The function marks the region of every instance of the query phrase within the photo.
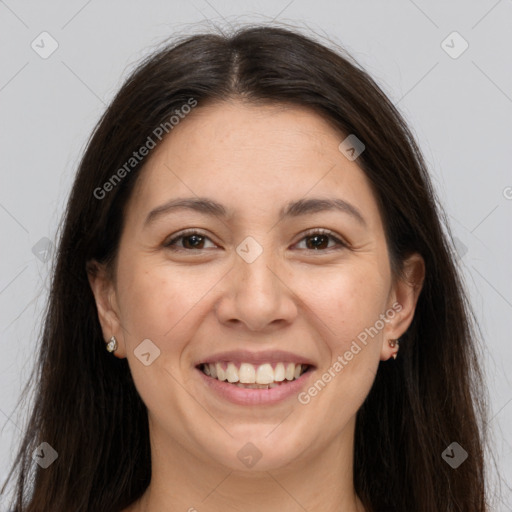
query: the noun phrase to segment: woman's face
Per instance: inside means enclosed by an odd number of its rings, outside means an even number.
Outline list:
[[[175,127],[168,138],[150,156],[128,204],[117,260],[115,283],[93,281],[105,338],[115,335],[119,341],[118,357],[127,357],[136,387],[148,409],[152,438],[161,450],[167,442],[206,464],[220,464],[238,470],[257,464],[257,469],[265,470],[306,461],[336,444],[350,443],[355,417],[372,385],[380,360],[388,360],[396,350],[387,343],[403,334],[412,319],[417,293],[407,284],[393,281],[382,221],[371,189],[363,171],[337,148],[344,138],[314,112],[294,107],[258,106],[232,102],[199,107]],[[270,389],[254,389],[259,381],[266,388],[270,380]],[[297,380],[288,380],[308,368]]]

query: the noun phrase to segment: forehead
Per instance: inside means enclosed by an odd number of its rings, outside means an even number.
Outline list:
[[[228,205],[230,210],[241,215],[273,211],[277,214],[286,202],[309,196],[340,195],[366,212],[370,218],[378,213],[372,190],[366,177],[355,161],[350,161],[339,151],[338,146],[345,136],[312,110],[288,105],[258,105],[232,101],[198,107],[180,122],[149,157],[138,182],[131,207],[142,212],[176,197],[198,196],[215,198],[218,202]]]

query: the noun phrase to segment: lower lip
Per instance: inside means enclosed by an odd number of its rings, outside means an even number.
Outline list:
[[[231,384],[224,381],[220,381],[205,374],[199,369],[196,368],[205,384],[217,394],[231,402],[240,405],[265,405],[277,403],[293,396],[297,396],[304,387],[310,376],[313,372],[311,369],[302,374],[299,378],[273,388],[265,389],[252,389],[239,387],[235,384]]]

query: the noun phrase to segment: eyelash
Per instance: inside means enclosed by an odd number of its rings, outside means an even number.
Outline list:
[[[311,252],[327,252],[333,249],[338,250],[341,248],[346,248],[348,245],[333,234],[333,232],[329,230],[320,228],[313,228],[315,229],[308,230],[299,241],[299,243],[308,238],[318,235],[323,236],[321,235],[327,236],[336,242],[341,247],[337,249],[332,247],[324,249],[314,250],[316,249],[305,249]],[[197,235],[201,236],[211,241],[210,238],[200,231],[196,229],[190,229],[182,232],[167,242],[164,243],[164,247],[168,248],[173,251],[180,252],[200,252],[208,249],[189,249],[181,247],[181,248],[174,246],[175,242],[181,239],[187,238],[188,236]]]

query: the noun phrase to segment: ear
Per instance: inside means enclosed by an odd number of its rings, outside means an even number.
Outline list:
[[[108,342],[111,337],[115,336],[118,342],[118,348],[113,354],[120,359],[126,357],[126,352],[123,334],[123,330],[121,325],[116,295],[115,283],[104,265],[93,260],[86,263],[86,269],[90,285],[96,302],[98,317],[102,330],[104,341]]]
[[[401,337],[407,330],[413,319],[417,302],[424,283],[425,273],[425,262],[419,253],[413,253],[404,262],[403,276],[396,279],[391,291],[388,312],[394,311],[394,315],[386,315],[388,318],[384,332],[383,342],[381,352],[381,360],[387,360],[395,354],[398,350],[398,345],[394,348],[389,345],[389,340],[395,340]]]

